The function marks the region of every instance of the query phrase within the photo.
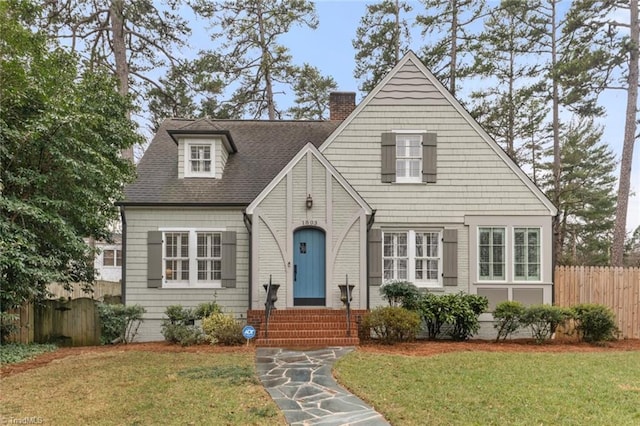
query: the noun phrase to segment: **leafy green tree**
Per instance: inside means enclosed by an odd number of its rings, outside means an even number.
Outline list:
[[[47,41],[44,36],[31,30],[39,11],[29,1],[10,0],[0,3],[0,47],[2,84],[0,90],[0,285],[0,304],[3,311],[19,305],[26,301],[43,299],[47,293],[46,284],[54,281],[64,283],[92,281],[94,253],[83,238],[109,239],[109,225],[119,217],[113,202],[121,197],[123,184],[133,179],[133,164],[120,156],[120,151],[141,141],[127,115],[131,106],[128,100],[117,93],[117,84],[108,71],[97,68],[78,73],[79,63],[75,56]]]
[[[195,11],[204,17],[211,19],[213,24],[221,29],[227,40],[223,47],[227,50],[222,63],[226,64],[225,74],[229,79],[229,84],[237,84],[238,86],[228,103],[232,114],[242,116],[246,114],[256,119],[265,116],[271,120],[281,118],[282,112],[277,107],[275,99],[279,85],[289,86],[295,79],[297,69],[293,65],[289,49],[278,43],[278,38],[289,31],[294,24],[316,29],[318,24],[314,4],[306,0],[275,0],[271,1],[259,0],[246,0],[211,2],[204,0],[193,0],[192,4]],[[214,34],[214,40],[219,35]]]
[[[367,93],[373,89],[396,64],[407,49],[410,41],[409,25],[406,19],[402,18],[402,14],[408,13],[413,9],[407,2],[396,0],[384,0],[366,6],[366,13],[361,19],[352,43],[356,53],[355,57],[356,65],[353,76],[361,81],[360,90]]]
[[[447,87],[454,97],[460,85],[459,79],[469,76],[471,72],[472,54],[476,47],[477,29],[486,15],[486,0],[421,0],[426,9],[424,15],[416,16],[416,24],[422,28],[422,36],[430,42],[422,48],[420,55],[425,64]]]
[[[560,179],[560,193],[556,198],[560,200],[558,205],[559,213],[559,238],[561,250],[557,252],[557,261],[561,264],[608,265],[615,210],[615,172],[616,164],[614,155],[609,147],[601,141],[602,129],[594,125],[592,118],[571,123],[562,134],[561,152],[563,167]],[[553,191],[552,179],[550,175],[546,183],[549,193]],[[547,168],[551,169],[552,165],[548,163]]]
[[[332,77],[323,77],[317,68],[305,63],[296,73],[295,83],[293,87],[295,95],[294,106],[290,108],[288,112],[295,119],[314,119],[321,120],[325,119],[329,101],[329,94],[337,89],[337,84]]]

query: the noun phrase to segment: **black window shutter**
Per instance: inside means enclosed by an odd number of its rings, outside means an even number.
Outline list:
[[[458,231],[454,229],[444,229],[443,234],[443,286],[458,286],[458,246],[457,237]]]
[[[160,231],[148,231],[148,238],[147,242],[148,256],[147,267],[148,265],[147,276],[147,288],[161,288],[162,286],[163,271],[162,250],[162,237],[163,233]]]
[[[382,231],[379,229],[371,229],[368,233],[368,271],[369,285],[373,285],[378,286],[382,284],[383,271],[382,264]]]
[[[222,232],[221,239],[221,254],[222,258],[221,271],[221,285],[225,288],[236,288],[236,233],[235,231]]]
[[[395,182],[396,178],[396,142],[394,133],[383,133],[381,143],[381,156],[382,160],[381,165],[381,181],[384,183],[390,183]]]
[[[437,177],[437,133],[425,133],[422,135],[423,145],[423,182],[428,183],[436,183]]]

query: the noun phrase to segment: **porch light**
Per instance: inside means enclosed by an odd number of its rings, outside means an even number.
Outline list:
[[[311,195],[309,194],[306,199],[306,205],[307,209],[311,209],[313,204],[313,200]]]

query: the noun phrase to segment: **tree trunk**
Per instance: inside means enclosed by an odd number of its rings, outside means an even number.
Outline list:
[[[110,6],[110,10],[111,32],[112,42],[116,72],[116,77],[119,83],[119,92],[121,96],[126,97],[129,93],[129,68],[127,60],[125,39],[124,18],[123,14],[124,8],[123,0],[113,0]],[[121,151],[122,157],[133,161],[133,148],[128,148]]]
[[[259,40],[262,52],[261,65],[264,71],[265,85],[265,92],[268,116],[269,120],[275,120],[276,116],[271,71],[271,61],[269,57],[269,51],[266,40],[262,12],[262,3],[258,2],[257,14],[258,22]]]
[[[625,127],[623,149],[621,160],[619,184],[611,261],[611,266],[623,266],[628,204],[630,191],[630,181],[635,137],[637,125],[636,118],[638,95],[639,73],[639,54],[640,32],[638,14],[638,0],[630,0],[630,27],[631,49],[629,53],[629,64],[627,102],[625,120]]]
[[[458,5],[457,0],[453,0],[452,3],[451,39],[451,47],[450,80],[450,87],[449,89],[452,95],[455,96],[456,88],[456,79],[457,57],[457,38],[458,16]]]
[[[552,170],[553,178],[553,202],[555,206],[559,208],[560,202],[560,181],[561,169],[559,123],[559,92],[557,78],[552,74],[552,120],[553,142],[553,166]],[[556,32],[557,28],[556,19],[556,1],[551,0],[551,67],[552,73],[555,73],[557,62],[557,45]],[[557,216],[553,219],[554,237],[555,238],[554,245],[555,255],[558,256],[562,251],[562,247],[563,241],[560,228],[559,217]]]

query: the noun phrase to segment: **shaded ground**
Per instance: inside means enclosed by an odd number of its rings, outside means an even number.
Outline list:
[[[640,339],[631,339],[609,342],[602,345],[594,345],[569,341],[555,340],[540,346],[528,339],[505,342],[479,341],[456,342],[446,341],[421,341],[413,343],[406,343],[389,346],[372,343],[362,344],[357,350],[367,352],[397,354],[412,356],[425,356],[458,351],[518,352],[586,352],[619,351],[640,351]],[[104,352],[121,352],[133,350],[140,351],[170,352],[214,353],[253,352],[256,347],[247,345],[233,347],[202,345],[183,347],[162,342],[151,342],[123,345],[68,348],[61,348],[55,351],[40,355],[33,359],[19,363],[6,365],[0,368],[0,376],[4,377],[47,365],[53,361],[71,356]]]

